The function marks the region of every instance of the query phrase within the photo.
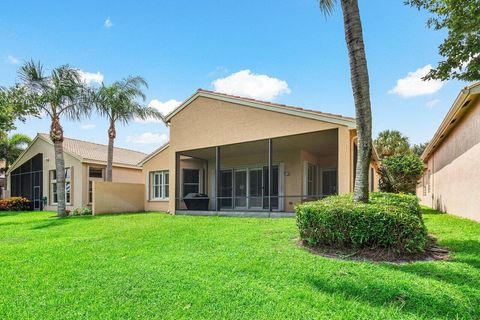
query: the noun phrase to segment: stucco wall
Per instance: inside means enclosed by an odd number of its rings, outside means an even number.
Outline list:
[[[93,184],[93,197],[92,210],[94,214],[114,213],[137,212],[144,211],[144,185],[142,184],[111,182],[105,182],[95,181]]]
[[[480,98],[472,103],[469,111],[464,115],[438,148],[430,157],[426,163],[424,175],[417,188],[417,194],[423,204],[445,212],[480,221],[480,168],[478,164],[480,159]],[[426,194],[423,193],[423,181],[426,185]],[[431,175],[429,182],[428,173],[430,169]],[[430,190],[427,188],[430,181]]]

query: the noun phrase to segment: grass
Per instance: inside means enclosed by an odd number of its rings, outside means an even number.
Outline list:
[[[429,231],[439,239],[439,243],[452,251],[453,261],[420,262],[398,265],[393,264],[335,260],[314,255],[297,246],[297,231],[294,219],[267,219],[171,216],[161,213],[118,215],[61,219],[49,218],[52,212],[12,213],[0,212],[0,319],[102,319],[193,318],[216,319],[222,318],[275,319],[289,318],[302,319],[381,319],[389,318],[408,319],[456,318],[480,319],[480,224],[452,216],[429,211],[424,217]]]

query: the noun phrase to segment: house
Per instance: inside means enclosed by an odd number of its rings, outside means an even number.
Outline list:
[[[328,195],[350,193],[353,189],[356,160],[356,120],[349,117],[218,93],[200,89],[166,117],[170,132],[170,141],[156,150],[141,162],[146,189],[145,200],[145,211],[166,211],[179,214],[280,216],[292,214],[296,203],[321,198]],[[370,190],[378,190],[377,160],[374,156],[370,170]],[[189,199],[194,194],[202,194],[199,198]]]
[[[479,164],[480,158],[480,81],[463,89],[459,94],[433,137],[421,157],[425,164],[424,174],[417,188],[417,196],[421,198],[421,203],[441,211],[480,221],[480,168]]]
[[[10,167],[7,173],[7,193],[11,196],[22,196],[32,201],[36,210],[56,210],[57,197],[56,188],[56,177],[54,147],[49,135],[39,133],[28,147]],[[92,199],[93,181],[104,181],[106,172],[107,145],[73,139],[65,138],[63,143],[66,177],[66,200],[68,209],[90,206]],[[121,148],[114,148],[113,167],[113,182],[122,182],[143,183],[142,170],[138,164],[147,154]]]

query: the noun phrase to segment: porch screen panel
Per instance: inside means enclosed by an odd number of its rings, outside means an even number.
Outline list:
[[[183,196],[185,197],[187,194],[192,193],[199,193],[200,188],[199,187],[199,182],[200,184],[199,177],[199,170],[197,169],[183,169]]]
[[[224,209],[230,209],[232,208],[233,200],[233,177],[232,170],[221,170],[220,175],[220,190],[219,194],[221,199],[220,200],[220,207]]]
[[[263,174],[262,169],[250,169],[249,172],[249,208],[262,208],[263,190],[263,183],[262,179]]]
[[[24,197],[33,202],[37,202],[37,208],[41,208],[40,202],[43,192],[42,179],[43,155],[39,153],[24,163],[18,168],[12,171],[10,175],[11,187],[10,185],[11,192],[11,196],[18,197]],[[34,199],[34,189],[37,189],[36,195],[36,199]]]
[[[279,197],[279,169],[277,165],[272,166],[273,185],[272,194],[271,192],[272,209],[278,209]],[[269,205],[268,200],[269,202],[269,177],[268,166],[263,167],[264,184],[263,207],[263,209],[268,209]]]

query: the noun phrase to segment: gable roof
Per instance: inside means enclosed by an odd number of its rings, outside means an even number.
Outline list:
[[[221,93],[211,91],[202,89],[198,89],[197,91],[173,111],[166,115],[165,119],[167,123],[178,113],[199,97],[204,97],[227,102],[238,104],[243,106],[281,113],[327,122],[346,126],[354,129],[356,126],[355,118],[329,113],[322,112],[314,110],[291,106],[275,103],[248,98]]]
[[[106,145],[76,139],[64,138],[63,145],[64,153],[68,154],[82,162],[104,164],[106,164],[107,160],[108,146]],[[138,163],[147,156],[147,154],[140,152],[123,148],[114,147],[113,160],[113,166],[125,167],[140,168]],[[26,148],[18,158],[10,167],[8,171],[10,172],[21,159],[22,157],[33,144],[39,139],[53,146],[53,142],[51,140],[49,135],[44,133],[38,133],[34,140],[32,142],[29,147]]]
[[[143,166],[143,164],[147,162],[155,156],[160,153],[168,147],[169,147],[169,142],[166,143],[162,145],[151,153],[149,154],[141,160],[138,164],[141,166]]]
[[[445,138],[452,129],[457,125],[468,109],[469,104],[475,99],[474,95],[480,95],[480,81],[473,84],[462,89],[445,117],[434,135],[425,149],[421,157],[422,160],[426,161],[443,142]]]

